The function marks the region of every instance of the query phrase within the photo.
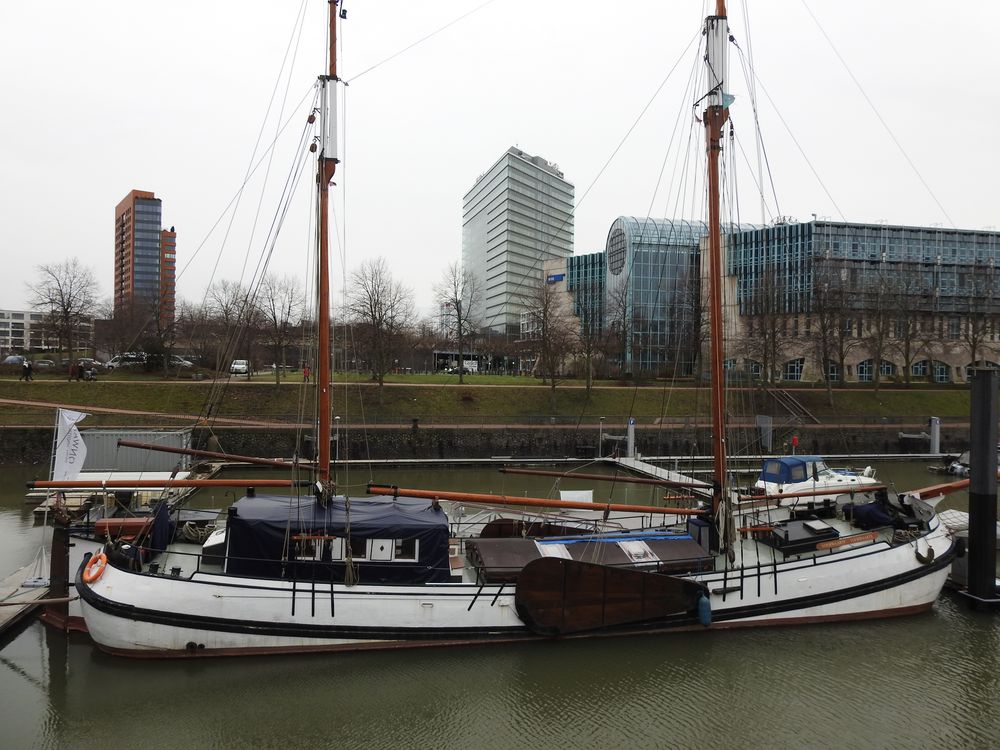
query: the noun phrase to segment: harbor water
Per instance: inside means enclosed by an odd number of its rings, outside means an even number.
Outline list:
[[[470,647],[435,648],[368,653],[178,661],[141,661],[105,656],[80,635],[68,637],[31,621],[0,650],[0,724],[5,748],[79,748],[140,746],[146,748],[332,747],[373,748],[701,748],[994,747],[1000,734],[1000,617],[973,612],[947,593],[930,614],[858,623]],[[0,467],[0,570],[4,575],[31,561],[48,538],[23,501],[25,479],[41,477],[48,467]],[[373,478],[401,485],[447,489],[460,481],[467,490],[514,492],[515,483],[529,494],[549,494],[553,481],[526,477],[498,479],[495,470],[462,469],[459,476],[439,471],[381,471]],[[903,489],[937,482],[924,463],[880,463],[877,476]],[[199,499],[205,507],[222,507],[232,496]],[[963,497],[948,499],[946,507],[963,507]]]

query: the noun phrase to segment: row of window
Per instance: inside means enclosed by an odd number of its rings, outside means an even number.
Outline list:
[[[911,376],[915,378],[929,378],[936,383],[951,383],[951,369],[947,363],[936,360],[922,360],[913,364],[910,369]],[[784,363],[781,369],[781,379],[788,381],[798,381],[802,379],[805,366],[805,358],[797,358]],[[859,382],[874,382],[875,360],[869,359],[857,364],[857,378]],[[880,378],[892,377],[899,374],[900,368],[890,361],[882,360],[879,365]],[[827,379],[832,382],[838,382],[841,378],[840,368],[836,362],[830,360],[827,365]],[[759,362],[748,361],[745,366],[750,373],[759,377],[763,368]],[[963,367],[955,367],[955,376],[968,378],[968,371],[974,365],[970,364]],[[982,365],[1000,369],[1000,364],[985,361]],[[847,365],[849,376],[851,366]]]
[[[350,551],[352,559],[356,561],[403,562],[416,562],[418,558],[419,541],[415,539],[367,539],[351,537],[346,548]],[[345,542],[344,538],[315,535],[296,538],[295,559],[302,561],[327,561],[336,562],[345,560]]]

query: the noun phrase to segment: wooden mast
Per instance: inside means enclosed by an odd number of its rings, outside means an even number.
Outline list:
[[[708,160],[707,173],[709,214],[708,219],[710,351],[713,470],[713,515],[717,510],[724,495],[726,483],[726,464],[724,362],[722,308],[722,251],[720,205],[719,162],[724,124],[728,118],[727,61],[728,29],[725,0],[716,0],[716,16],[709,16],[705,22],[706,46],[709,92],[706,97],[707,103],[703,118],[705,128]]]
[[[329,240],[329,189],[338,163],[336,141],[336,101],[337,63],[336,46],[337,0],[329,0],[329,63],[328,74],[319,77],[321,93],[320,118],[321,132],[317,174],[319,206],[318,214],[319,236],[317,279],[318,304],[317,309],[318,365],[317,370],[318,402],[317,447],[318,479],[326,493],[330,484],[331,440],[331,360]]]

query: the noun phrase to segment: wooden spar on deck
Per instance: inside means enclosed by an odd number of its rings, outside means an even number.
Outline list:
[[[410,489],[384,485],[369,484],[366,491],[370,494],[376,494],[479,504],[505,505],[539,507],[558,509],[593,510],[601,512],[615,511],[620,512],[686,515],[703,515],[706,511],[698,509],[663,507],[627,504],[561,500],[461,492]]]
[[[683,482],[673,480],[615,475],[604,475],[584,473],[570,473],[533,469],[525,469],[504,467],[499,469],[500,473],[524,475],[549,476],[563,478],[596,481],[619,482],[637,484],[644,484],[662,486],[691,488],[708,490],[711,488],[703,483]]]
[[[970,486],[971,477],[951,482],[938,484],[907,491],[902,494],[911,495],[916,495],[922,499],[933,497],[940,495],[946,495],[961,490],[966,489]],[[998,471],[997,476],[1000,480],[1000,471]]]
[[[28,489],[58,489],[62,490],[85,489],[135,489],[227,487],[267,487],[272,488],[302,486],[307,486],[312,483],[308,480],[262,479],[166,479],[162,480],[146,479],[122,479],[120,480],[37,480],[26,482]]]
[[[248,456],[196,449],[182,448],[124,440],[118,440],[117,445],[121,447],[128,447],[147,450],[209,458],[221,460],[282,468],[293,468],[298,467],[311,468],[315,466],[315,462],[300,461],[296,462]]]

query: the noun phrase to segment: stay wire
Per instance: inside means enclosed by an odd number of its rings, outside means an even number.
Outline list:
[[[368,73],[378,68],[412,49],[486,7],[496,1],[494,0],[487,0],[485,2],[449,22],[389,56],[365,69],[350,78],[346,83],[352,83]]]
[[[843,67],[889,136],[892,141],[930,196],[952,228],[956,226],[950,216],[891,129],[871,99],[818,20],[809,7],[805,0],[800,0],[807,13],[813,21]]]

